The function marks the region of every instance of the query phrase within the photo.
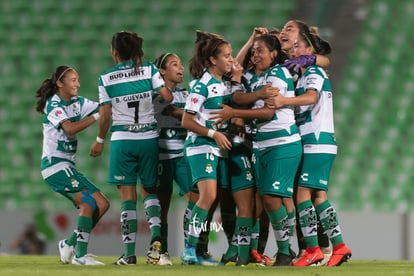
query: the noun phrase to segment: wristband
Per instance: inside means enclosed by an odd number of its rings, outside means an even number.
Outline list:
[[[214,135],[216,131],[212,129],[209,129],[208,132],[207,136],[211,138],[213,138]]]
[[[98,113],[94,113],[92,116],[94,117],[95,121],[99,120],[100,116],[100,114]]]
[[[104,143],[104,139],[103,139],[98,136],[96,138],[96,142],[102,144]]]

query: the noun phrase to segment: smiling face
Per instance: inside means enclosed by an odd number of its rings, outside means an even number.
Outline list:
[[[78,74],[75,70],[71,69],[70,69],[57,81],[58,91],[59,96],[66,101],[68,101],[73,97],[78,95],[78,89],[80,86],[79,78]]]
[[[220,79],[221,79],[222,75],[226,74],[230,72],[232,68],[234,59],[233,60],[232,53],[232,49],[230,44],[227,43],[223,43],[219,48],[220,49],[219,54],[215,57],[210,57],[210,61],[212,65],[209,69],[212,74],[216,77]]]
[[[313,48],[307,44],[305,40],[302,36],[298,36],[295,40],[293,46],[293,55],[296,57],[303,55],[309,55],[313,54]]]
[[[178,83],[182,83],[183,81],[183,77],[184,67],[180,59],[177,55],[173,54],[170,54],[166,59],[163,66],[164,68],[160,68],[160,73],[169,87],[175,87]]]
[[[281,31],[280,36],[280,40],[282,48],[282,49],[285,53],[289,54],[289,50],[293,47],[294,42],[297,37],[299,33],[299,29],[298,25],[295,21],[291,20],[286,23]]]
[[[277,51],[276,50],[270,51],[268,47],[264,41],[260,39],[257,39],[254,43],[252,49],[252,61],[258,73],[262,72],[268,69],[271,65],[274,59],[277,55]]]

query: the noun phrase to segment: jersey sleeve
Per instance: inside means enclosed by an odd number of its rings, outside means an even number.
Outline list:
[[[58,101],[52,101],[47,103],[46,110],[46,115],[47,119],[56,129],[60,128],[62,122],[68,119],[68,116],[65,110]]]
[[[81,97],[81,119],[91,115],[91,114],[95,113],[99,110],[99,106],[98,102],[93,101],[87,98]]]
[[[186,100],[186,105],[185,103],[184,111],[189,113],[191,114],[195,114],[199,112],[201,110],[202,106],[206,99],[206,95],[208,95],[208,92],[206,86],[201,83],[196,83],[191,87],[191,91]]]
[[[310,89],[315,91],[319,93],[323,90],[322,89],[324,81],[324,77],[323,77],[321,72],[315,67],[309,67],[307,71],[306,71],[304,75],[305,79],[304,88],[305,91]]]
[[[106,90],[101,77],[100,77],[98,81],[98,85],[99,103],[102,104],[111,104],[111,99]]]
[[[287,93],[293,91],[294,87],[293,86],[289,87],[289,79],[293,79],[287,69],[280,66],[276,66],[275,68],[270,71],[266,78],[266,83],[271,83],[273,87],[275,87],[279,88],[279,93],[284,96],[286,97],[287,96],[291,97],[290,93]]]
[[[160,90],[161,88],[165,86],[165,82],[160,74],[158,69],[156,68],[154,64],[151,63],[151,68],[152,84],[153,90],[156,91]]]

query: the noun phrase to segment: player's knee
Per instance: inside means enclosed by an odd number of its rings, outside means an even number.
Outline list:
[[[80,193],[82,193],[81,202],[85,203],[86,204],[91,207],[93,213],[95,211],[96,207],[96,202],[92,195],[87,192],[83,191]]]
[[[102,215],[108,210],[110,206],[110,202],[108,200],[104,199],[105,200],[101,200],[95,201],[97,206],[97,208],[101,214]]]

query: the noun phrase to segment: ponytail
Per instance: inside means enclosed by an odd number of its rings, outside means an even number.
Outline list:
[[[58,80],[62,80],[67,72],[72,69],[71,67],[67,66],[58,66],[52,74],[51,78],[48,78],[44,80],[39,88],[37,89],[36,94],[36,98],[38,98],[36,106],[36,111],[42,114],[44,113],[44,108],[48,99],[54,95],[58,90],[57,84],[56,84]]]
[[[113,49],[115,49],[117,52],[121,61],[132,60],[135,72],[137,74],[138,69],[141,65],[143,61],[144,53],[142,48],[143,42],[143,38],[139,36],[136,32],[122,31],[115,34],[112,38],[111,44]]]

